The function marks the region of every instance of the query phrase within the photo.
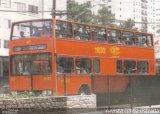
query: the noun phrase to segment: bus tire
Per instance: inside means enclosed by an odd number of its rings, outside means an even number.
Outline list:
[[[81,94],[85,95],[89,95],[90,93],[90,89],[88,85],[84,84],[83,86],[82,84],[78,91],[78,94],[80,94],[83,95]]]

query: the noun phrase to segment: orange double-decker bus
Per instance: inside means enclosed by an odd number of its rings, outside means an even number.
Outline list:
[[[126,29],[114,28],[109,27],[83,23],[68,21],[53,19],[44,19],[42,20],[32,20],[13,23],[11,36],[10,47],[10,90],[13,91],[42,91],[40,92],[46,91],[54,93],[61,95],[64,94],[64,76],[66,76],[66,94],[91,93],[91,75],[104,76],[128,76],[155,75],[155,64],[153,42],[153,38],[152,34],[144,33]],[[124,91],[125,86],[127,86],[127,80],[124,80],[123,87],[119,92]]]

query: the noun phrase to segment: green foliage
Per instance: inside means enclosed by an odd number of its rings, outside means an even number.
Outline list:
[[[102,8],[98,10],[98,15],[97,15],[99,19],[98,20],[100,24],[105,25],[110,25],[111,26],[112,24],[112,27],[115,20],[115,15],[113,14],[112,13],[108,8],[108,7],[103,6]]]
[[[87,2],[82,4],[78,4],[78,2],[76,2],[73,0],[68,0],[67,5],[67,9],[69,13],[69,15],[67,17],[68,20],[73,20],[81,22],[90,22],[92,19],[90,15],[92,14],[91,9],[90,11],[91,6],[90,2]]]
[[[68,20],[72,20],[82,22],[89,22],[95,24],[100,24],[106,26],[104,25],[116,26],[113,23],[115,19],[115,15],[113,14],[112,13],[112,12],[108,10],[108,7],[102,6],[104,7],[100,7],[102,8],[98,10],[98,15],[96,15],[92,14],[91,8],[94,8],[92,7],[90,2],[88,2],[81,4],[77,4],[79,3],[74,0],[68,0],[67,5],[67,9],[69,13],[69,15],[67,17]]]
[[[134,29],[136,28],[134,28],[135,24],[135,23],[132,19],[128,19],[128,20],[121,23],[120,26],[121,28]]]

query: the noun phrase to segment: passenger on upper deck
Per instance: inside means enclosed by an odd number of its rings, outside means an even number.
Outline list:
[[[142,46],[145,47],[147,46],[146,39],[144,37],[142,40]]]
[[[20,31],[20,38],[25,38],[24,33],[23,31]]]
[[[45,37],[46,38],[51,36],[49,31],[47,27],[46,27],[44,24],[40,33],[41,38],[42,37]]]
[[[40,37],[40,30],[39,32],[38,28],[34,28],[33,38],[34,37]]]

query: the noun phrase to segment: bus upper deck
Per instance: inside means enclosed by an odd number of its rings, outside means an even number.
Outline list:
[[[153,39],[151,34],[145,33],[140,32],[132,30],[122,29],[117,28],[105,27],[89,24],[74,22],[65,21],[59,20],[54,21],[50,20],[37,20],[35,21],[31,21],[15,23],[14,22],[12,30],[13,29],[11,38],[12,40],[28,38],[50,38],[55,36],[57,38],[63,38],[71,40],[76,40],[88,42],[105,43],[114,44],[131,46],[144,47],[152,47],[153,45]]]

